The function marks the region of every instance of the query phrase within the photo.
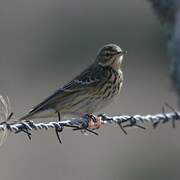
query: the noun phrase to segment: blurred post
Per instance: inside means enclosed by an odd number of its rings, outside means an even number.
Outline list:
[[[178,95],[179,101],[179,105],[180,103],[180,1],[178,0],[149,0],[151,3],[157,15],[159,16],[160,20],[162,23],[167,36],[167,48],[168,54],[171,60],[170,67],[170,72],[172,81]]]

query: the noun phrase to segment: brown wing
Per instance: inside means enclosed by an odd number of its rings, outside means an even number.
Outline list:
[[[79,91],[80,91],[88,90],[88,88],[93,88],[91,87],[96,86],[103,76],[104,68],[101,66],[95,66],[93,65],[91,66],[80,74],[80,75],[75,78],[67,84],[58,90],[35,107],[31,110],[29,112],[26,116],[23,116],[23,119],[35,114],[36,113],[44,110],[51,109],[59,102],[63,101],[63,99],[76,93]]]

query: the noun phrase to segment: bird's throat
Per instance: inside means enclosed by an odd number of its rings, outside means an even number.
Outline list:
[[[111,65],[111,66],[115,71],[119,71],[119,70],[121,67],[123,57],[121,56],[119,57],[117,58],[119,59],[115,59]]]

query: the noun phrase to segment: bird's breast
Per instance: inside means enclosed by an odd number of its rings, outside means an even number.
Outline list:
[[[111,98],[120,92],[123,80],[123,74],[121,70],[120,69],[117,71],[116,71],[112,69],[110,69],[109,72],[109,74],[106,80],[106,84],[105,82],[103,89],[105,91],[102,91],[102,94],[105,95],[104,97],[105,99],[107,94],[108,99],[109,98]]]
[[[96,100],[95,99],[96,104],[94,104],[94,108],[96,112],[97,111],[109,105],[120,92],[123,80],[123,75],[121,71],[117,72],[116,73],[113,69],[112,71],[109,71],[108,74],[107,79],[103,82],[99,84],[96,91],[94,91],[94,95],[93,96]]]

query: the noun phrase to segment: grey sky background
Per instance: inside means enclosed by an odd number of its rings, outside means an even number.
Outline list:
[[[15,116],[19,117],[54,91],[60,86],[70,80],[93,61],[99,48],[107,43],[115,43],[120,45],[122,49],[128,50],[128,54],[123,63],[123,68],[125,81],[120,97],[111,105],[102,111],[108,114],[150,114],[160,112],[163,104],[167,102],[176,108],[176,98],[169,79],[168,58],[166,54],[165,35],[148,2],[141,0],[123,0],[119,1],[115,0],[109,1],[97,0],[87,1],[77,0],[73,1],[51,0],[0,0],[0,93],[10,97]],[[148,179],[161,180],[176,180],[180,179],[179,166],[180,159],[179,152],[180,147],[178,127],[174,131],[169,124],[154,130],[150,127],[145,131],[138,129],[129,129],[128,137],[124,135],[118,127],[110,126],[99,129],[100,136],[96,137],[91,135],[87,136],[67,130],[62,134],[63,145],[59,145],[53,131],[34,132],[31,143],[22,133],[16,136],[10,135],[7,142],[0,150],[0,170],[1,178],[5,180],[55,179],[70,180],[92,179],[105,180],[113,179],[134,180]]]

